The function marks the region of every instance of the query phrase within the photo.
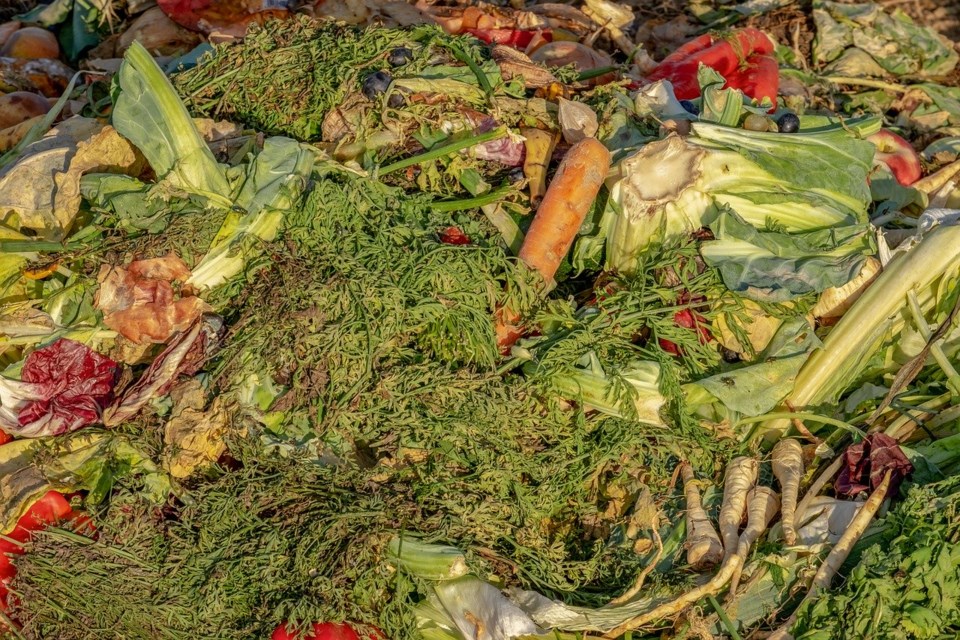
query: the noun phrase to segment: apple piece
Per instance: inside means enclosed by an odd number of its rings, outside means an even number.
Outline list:
[[[891,171],[898,182],[903,186],[908,186],[919,180],[922,175],[922,169],[919,156],[907,140],[888,130],[883,129],[866,138],[876,146],[875,160],[884,163]]]
[[[0,24],[0,48],[4,45],[11,35],[21,28],[22,24],[18,21],[10,21]]]
[[[24,27],[14,32],[7,40],[0,52],[1,56],[25,59],[54,59],[59,58],[60,52],[59,44],[55,35],[45,29],[37,27]]]
[[[37,94],[23,91],[19,91],[0,96],[0,129],[4,129],[21,123],[48,112],[51,106],[47,99]]]

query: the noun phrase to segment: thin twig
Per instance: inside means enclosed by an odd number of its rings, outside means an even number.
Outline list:
[[[629,601],[640,592],[646,579],[659,562],[663,554],[664,549],[661,538],[657,529],[657,517],[655,514],[652,526],[652,536],[657,547],[657,551],[653,558],[640,573],[631,587],[624,593],[610,601],[607,606],[615,606],[623,604]]]

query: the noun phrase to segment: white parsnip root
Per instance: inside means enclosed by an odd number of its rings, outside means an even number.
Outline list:
[[[729,560],[725,561],[716,575],[708,582],[690,591],[683,594],[674,600],[659,606],[652,610],[622,623],[614,629],[606,633],[603,637],[608,639],[617,638],[632,630],[643,626],[678,614],[705,597],[715,595],[723,589],[735,573],[741,569],[742,561],[738,554],[733,554]]]
[[[769,524],[780,508],[780,497],[775,491],[768,487],[758,486],[751,490],[748,495],[748,507],[747,512],[748,522],[747,526],[739,537],[737,553],[741,559],[741,566],[745,563],[751,548],[756,541],[766,530]],[[730,588],[730,598],[734,598],[740,577],[740,571],[737,571],[731,579]]]
[[[892,471],[887,471],[882,481],[858,511],[855,517],[819,568],[804,599],[791,616],[775,631],[769,636],[767,640],[793,640],[790,630],[796,621],[796,612],[809,601],[817,598],[820,591],[829,587],[833,579],[855,545],[864,533],[882,504],[890,486]]]
[[[697,571],[708,569],[720,563],[724,555],[723,548],[718,534],[703,508],[699,488],[692,469],[689,463],[683,461],[680,468],[680,472],[683,482],[686,505],[686,524],[687,534],[685,547],[688,564]]]
[[[789,437],[778,442],[772,450],[772,466],[773,472],[780,485],[782,494],[782,527],[786,544],[791,545],[795,544],[797,536],[796,525],[797,502],[798,498],[800,481],[804,473],[802,445],[796,440]]]
[[[743,518],[747,503],[748,492],[753,488],[757,480],[759,466],[757,460],[744,456],[731,460],[726,469],[724,481],[724,495],[719,517],[719,524],[724,550],[724,563],[737,554],[739,541],[739,528]]]
[[[605,634],[603,638],[617,638],[629,631],[678,614],[705,597],[718,595],[734,577],[740,574],[744,560],[738,552],[739,538],[739,528],[747,504],[748,494],[757,482],[759,466],[755,459],[748,457],[739,457],[732,460],[727,466],[724,483],[724,496],[720,514],[720,526],[723,537],[724,553],[722,563],[718,571],[710,581],[668,602],[624,622]],[[712,525],[703,511],[691,468],[685,463],[680,467],[688,509],[688,524],[691,516],[691,506],[697,506],[694,515],[703,519],[698,522],[706,525],[712,534]],[[766,500],[767,496],[758,501],[758,505]]]

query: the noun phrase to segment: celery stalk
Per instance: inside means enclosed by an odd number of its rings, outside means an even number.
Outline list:
[[[908,295],[912,292],[924,292],[934,286],[940,279],[955,274],[960,268],[960,226],[939,226],[930,232],[906,254],[896,258],[854,304],[827,336],[822,349],[814,352],[800,370],[793,390],[785,401],[788,405],[798,410],[834,400],[859,375],[877,345],[900,333],[906,323]],[[936,296],[920,295],[918,299],[925,313],[929,313],[937,301]],[[766,430],[778,432],[787,429],[790,420],[776,420],[766,424]]]

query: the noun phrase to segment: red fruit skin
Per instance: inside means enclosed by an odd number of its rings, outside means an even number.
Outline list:
[[[766,97],[772,101],[775,109],[779,84],[779,74],[776,61],[773,57],[774,43],[762,32],[753,28],[745,28],[732,33],[730,38],[718,39],[708,34],[690,41],[673,52],[648,74],[647,79],[653,81],[664,79],[670,80],[676,97],[681,100],[700,97],[700,89],[697,76],[700,63],[713,68],[727,80],[726,87],[739,89],[750,97],[761,101]]]
[[[359,634],[348,624],[342,623],[319,622],[313,623],[312,630],[301,640],[363,640]],[[271,640],[298,640],[297,635],[288,628],[288,624],[280,624],[271,635]],[[385,640],[383,634],[378,630],[374,628],[368,637],[376,639]]]
[[[687,329],[695,329],[698,333],[699,340],[702,345],[712,341],[713,337],[706,323],[706,319],[699,314],[688,309],[684,309],[675,313],[674,318],[674,324],[679,327]],[[681,355],[680,347],[673,342],[662,338],[658,340],[659,346],[668,353],[675,356]]]
[[[455,226],[451,226],[439,231],[439,237],[441,242],[446,244],[461,245],[465,245],[470,244],[470,238],[459,228]]]
[[[776,110],[779,85],[779,67],[775,58],[768,54],[753,54],[746,60],[745,67],[729,75],[724,74],[727,79],[726,87],[741,90],[744,94],[761,102],[766,98],[770,99],[772,106],[770,110],[771,113]]]
[[[525,49],[533,40],[535,36],[539,33],[546,42],[552,42],[552,33],[548,30],[541,30],[493,29],[483,29],[467,28],[465,32],[488,44],[499,44],[508,46],[519,49]]]
[[[897,181],[903,186],[909,186],[922,177],[922,167],[919,156],[907,140],[888,130],[882,129],[868,138],[877,148],[875,159],[887,165]]]

